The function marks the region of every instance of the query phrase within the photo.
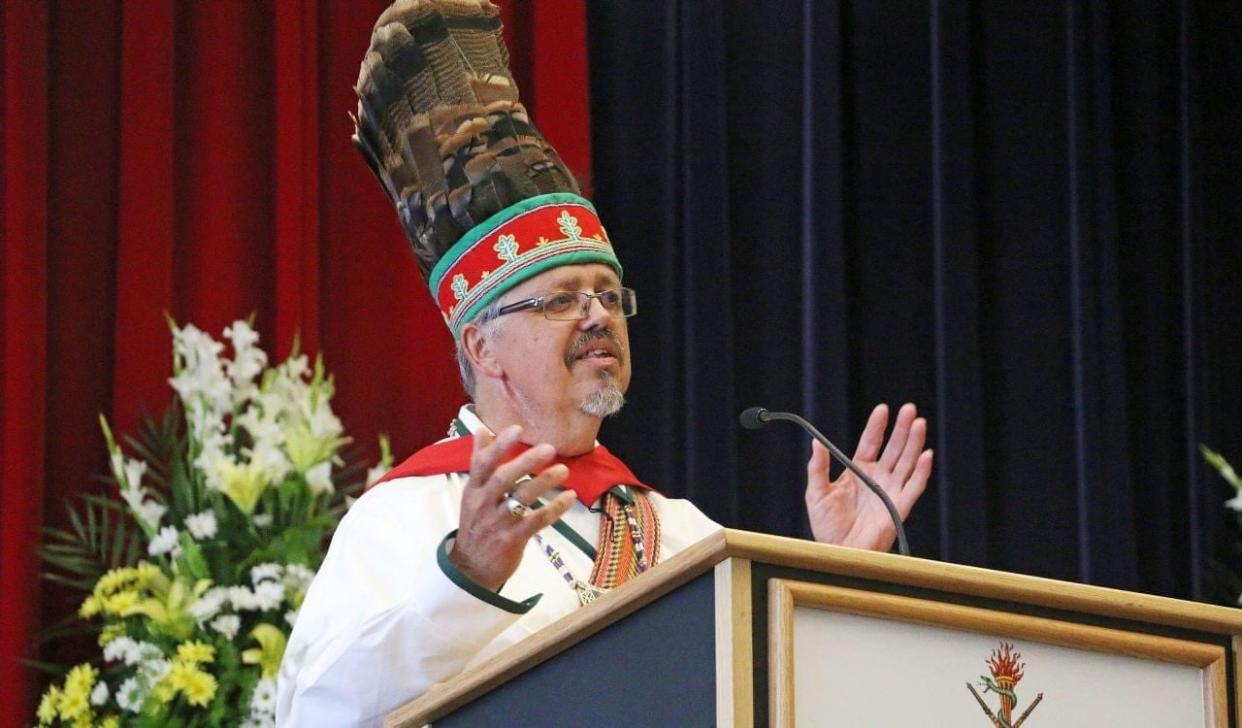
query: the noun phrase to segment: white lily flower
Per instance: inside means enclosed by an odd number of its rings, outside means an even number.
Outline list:
[[[163,516],[167,511],[167,506],[150,499],[145,499],[137,507],[133,509],[136,516],[141,520],[149,525],[153,529],[159,528],[160,522]]]
[[[144,476],[148,468],[148,464],[144,461],[137,459],[126,459],[124,467],[126,484],[132,489],[140,487]]]
[[[249,399],[257,390],[251,383],[262,371],[267,364],[267,354],[256,346],[259,339],[258,333],[245,321],[238,320],[224,330],[224,334],[233,344],[234,358],[226,367],[228,375],[238,393],[244,395],[234,398],[239,402]]]
[[[218,531],[218,525],[215,513],[209,509],[198,513],[187,516],[184,524],[191,534],[197,541],[214,537]]]
[[[165,554],[169,554],[174,558],[180,554],[181,547],[180,546],[178,532],[174,526],[169,525],[162,528],[154,538],[152,538],[148,546],[148,551],[149,555],[154,556]]]
[[[305,476],[307,484],[311,492],[318,494],[332,492],[334,487],[331,477],[331,461],[325,460],[313,466],[306,471]]]

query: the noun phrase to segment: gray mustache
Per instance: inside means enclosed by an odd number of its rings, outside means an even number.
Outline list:
[[[615,344],[618,351],[618,360],[623,364],[625,355],[624,348],[614,332],[610,329],[586,330],[571,344],[564,358],[565,365],[570,368],[583,347],[594,340],[601,339],[609,339]]]

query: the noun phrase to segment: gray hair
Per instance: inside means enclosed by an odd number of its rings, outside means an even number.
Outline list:
[[[476,382],[471,363],[463,348],[460,337],[456,337],[455,341],[456,349],[456,358],[463,387],[470,400],[474,401],[476,393]],[[467,323],[472,323],[479,327],[485,336],[493,336],[497,329],[496,323],[499,317],[499,312],[503,305],[498,299],[488,306]]]

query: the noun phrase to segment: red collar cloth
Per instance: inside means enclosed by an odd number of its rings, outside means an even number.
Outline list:
[[[564,486],[575,492],[579,500],[587,507],[592,506],[604,492],[617,485],[628,485],[650,490],[650,486],[641,482],[624,463],[600,444],[591,451],[575,457],[557,457],[551,462],[565,464],[570,470]],[[381,478],[373,486],[396,478],[469,472],[473,446],[473,436],[465,436],[439,442],[422,449]],[[509,451],[503,462],[511,461],[531,447],[525,444],[517,444]]]

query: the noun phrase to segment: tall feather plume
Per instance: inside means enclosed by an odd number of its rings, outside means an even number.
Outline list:
[[[530,121],[508,67],[509,57],[503,41],[498,7],[487,0],[397,0],[377,20],[355,90],[359,101],[353,140],[393,202],[424,276],[428,276],[438,260],[468,230],[491,215],[523,199],[550,192],[579,192],[571,172]]]

